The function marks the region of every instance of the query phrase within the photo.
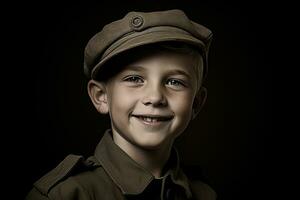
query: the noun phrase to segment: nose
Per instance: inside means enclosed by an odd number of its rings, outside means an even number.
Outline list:
[[[158,85],[156,86],[148,86],[148,87],[144,89],[144,93],[145,91],[142,101],[142,103],[147,106],[151,105],[154,106],[158,107],[161,106],[165,106],[167,105],[167,101],[165,97],[165,95],[163,89]]]

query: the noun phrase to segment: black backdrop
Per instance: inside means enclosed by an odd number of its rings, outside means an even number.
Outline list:
[[[107,119],[97,114],[87,96],[86,87],[87,81],[83,74],[83,55],[84,47],[88,40],[107,23],[122,17],[130,10],[142,11],[161,10],[176,8],[184,10],[190,18],[210,28],[214,34],[209,57],[209,73],[205,85],[208,89],[207,103],[197,119],[191,123],[178,145],[182,159],[186,164],[201,165],[210,182],[218,193],[220,200],[250,199],[265,199],[270,193],[274,174],[271,163],[270,139],[272,135],[272,76],[274,69],[269,61],[270,55],[269,50],[274,37],[271,33],[274,21],[274,14],[272,8],[252,3],[244,3],[239,5],[207,4],[195,1],[110,1],[110,3],[100,4],[63,5],[42,3],[15,10],[17,18],[10,24],[13,28],[18,44],[15,49],[21,55],[11,60],[13,78],[5,83],[9,86],[13,86],[13,108],[10,113],[15,125],[10,127],[17,141],[13,148],[18,145],[17,152],[11,156],[18,163],[16,173],[20,190],[19,194],[23,197],[30,190],[32,183],[49,170],[56,166],[67,154],[72,153],[87,156],[91,154],[108,125]]]

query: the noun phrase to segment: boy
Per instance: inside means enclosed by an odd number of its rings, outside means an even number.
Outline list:
[[[212,35],[211,31],[203,26],[189,20],[185,13],[179,10],[169,10],[157,12],[130,12],[122,19],[107,25],[89,41],[85,49],[84,66],[85,74],[91,79],[88,83],[88,93],[92,102],[99,113],[104,114],[109,114],[111,121],[111,129],[106,131],[95,151],[95,155],[85,160],[81,156],[69,155],[58,166],[35,183],[34,187],[27,197],[28,200],[37,199],[103,199],[107,200],[120,199],[194,199],[209,200],[216,199],[216,194],[209,186],[199,180],[190,181],[180,168],[178,155],[173,147],[174,140],[184,131],[190,120],[196,116],[205,100],[206,91],[201,85],[207,71],[207,55]]]

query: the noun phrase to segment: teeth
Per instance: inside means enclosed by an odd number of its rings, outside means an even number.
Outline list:
[[[147,117],[142,117],[143,120],[147,122],[157,122],[158,120],[159,119]]]
[[[138,118],[146,122],[153,123],[162,121],[166,121],[171,120],[171,117],[157,117],[143,116],[133,115],[133,116]]]

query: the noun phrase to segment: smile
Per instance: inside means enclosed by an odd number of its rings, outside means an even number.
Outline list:
[[[138,119],[144,123],[147,124],[152,125],[156,124],[160,124],[161,122],[165,122],[169,121],[173,119],[173,116],[167,116],[151,115],[131,115],[134,117]]]

